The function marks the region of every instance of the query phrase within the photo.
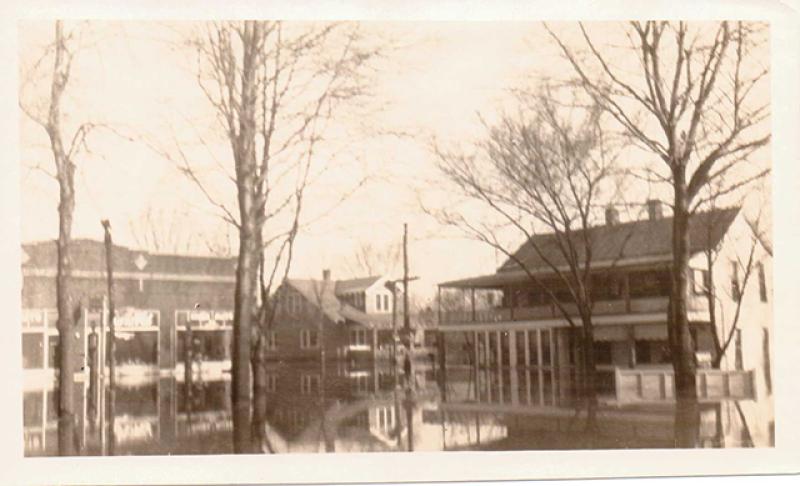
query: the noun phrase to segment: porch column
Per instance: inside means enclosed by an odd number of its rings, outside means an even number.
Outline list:
[[[490,369],[491,362],[491,358],[490,356],[491,352],[490,347],[489,331],[484,331],[484,343],[483,354],[485,362],[486,367]]]
[[[541,329],[536,329],[537,352],[537,364],[540,369],[543,365],[542,346],[541,333]]]
[[[499,370],[502,366],[502,331],[496,331],[496,352],[497,366]]]
[[[49,363],[49,353],[50,349],[49,344],[48,311],[43,309],[43,325],[42,338],[43,360],[43,370],[47,370]]]
[[[509,362],[510,368],[517,368],[517,351],[516,338],[517,332],[514,330],[509,330]]]
[[[539,393],[538,400],[539,405],[544,405],[544,372],[542,366],[543,362],[542,349],[541,330],[537,328],[536,332],[537,348],[537,364],[538,388]]]
[[[530,361],[529,335],[529,331],[525,329],[524,334],[524,355],[525,359],[524,360],[525,366],[529,368],[531,364]]]
[[[477,332],[473,332],[473,364],[476,370],[478,369],[479,365],[479,359],[478,336],[478,332],[476,331]]]
[[[378,329],[373,327],[372,332],[372,348],[373,359],[374,361],[377,357],[378,343]]]
[[[513,405],[519,405],[519,377],[515,368],[510,371],[510,403]]]
[[[627,329],[628,361],[628,367],[632,369],[636,367],[637,363],[634,326],[628,326]]]

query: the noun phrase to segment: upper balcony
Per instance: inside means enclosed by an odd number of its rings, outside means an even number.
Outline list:
[[[506,285],[483,285],[477,278],[474,286],[467,280],[454,285],[444,284],[440,286],[440,301],[442,305],[439,318],[442,325],[559,320],[563,319],[565,310],[570,316],[579,317],[577,305],[571,301],[569,293],[554,282],[551,293],[534,289],[532,284],[514,282]],[[644,316],[663,315],[665,320],[669,301],[669,288],[668,279],[663,272],[650,271],[648,275],[643,272],[620,273],[612,277],[597,277],[592,315],[606,319],[612,316]],[[708,303],[706,295],[690,293],[688,301],[690,319],[698,321],[708,320]],[[553,295],[559,299],[560,306],[553,303]]]

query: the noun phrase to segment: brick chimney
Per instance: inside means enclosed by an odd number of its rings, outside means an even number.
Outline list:
[[[619,214],[617,209],[610,205],[605,208],[605,220],[607,226],[613,226],[619,224]]]
[[[322,275],[324,281],[329,281],[331,276],[331,270],[329,269],[323,269]]]
[[[647,200],[648,217],[651,221],[663,218],[663,210],[661,201],[654,199]]]

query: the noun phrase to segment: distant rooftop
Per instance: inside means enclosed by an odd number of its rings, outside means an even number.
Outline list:
[[[233,257],[198,256],[155,253],[143,250],[138,250],[119,245],[114,245],[112,254],[114,270],[118,272],[136,272],[174,274],[194,274],[220,276],[235,276],[237,258]],[[73,239],[71,247],[71,261],[73,270],[84,271],[105,271],[106,267],[104,242],[88,239]],[[57,245],[55,240],[23,243],[22,268],[51,269],[56,268],[57,258]]]

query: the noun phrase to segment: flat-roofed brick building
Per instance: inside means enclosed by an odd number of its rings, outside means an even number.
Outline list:
[[[203,360],[229,367],[236,258],[160,254],[114,245],[113,261],[117,362],[121,373],[133,370],[144,371],[173,370],[182,358],[183,334],[187,321],[191,320],[194,339]],[[52,371],[58,344],[56,324],[56,265],[57,249],[55,240],[23,244],[22,261],[23,367],[27,370]],[[107,293],[106,282],[105,249],[102,242],[85,239],[75,239],[71,249],[72,277],[72,299],[76,317],[76,339],[81,340],[76,371],[85,366],[86,334],[99,327],[102,303]]]

